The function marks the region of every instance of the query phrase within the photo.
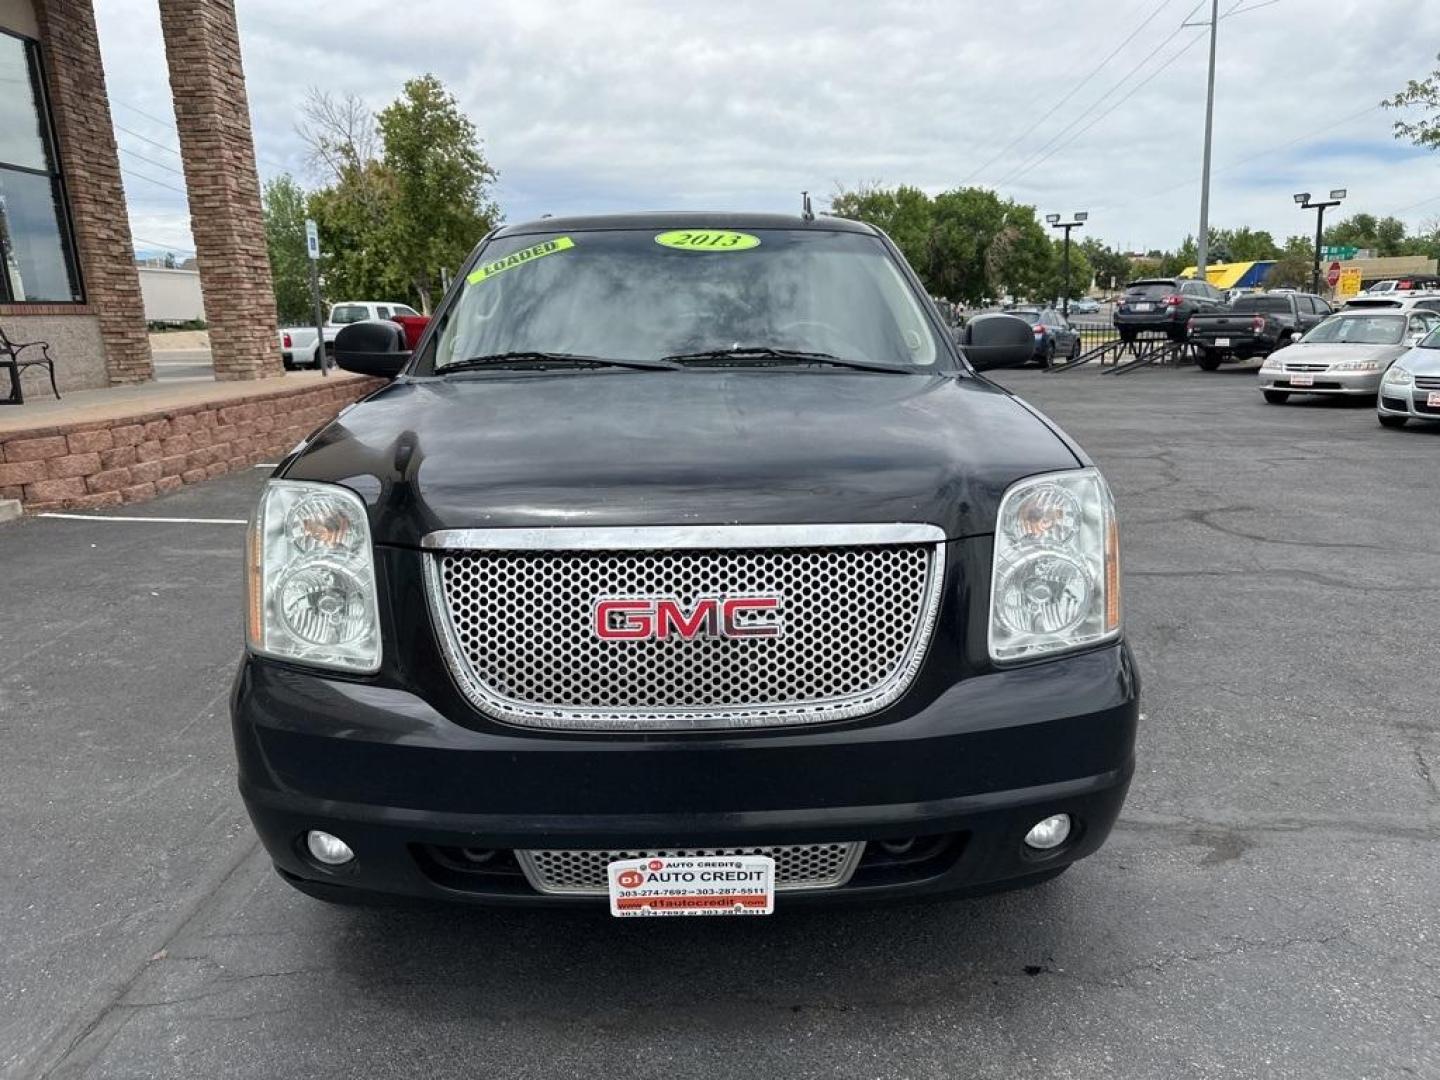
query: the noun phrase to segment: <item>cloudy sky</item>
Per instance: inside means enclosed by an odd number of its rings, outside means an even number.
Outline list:
[[[911,183],[933,192],[968,183],[986,185],[1047,212],[1090,211],[1090,232],[1126,248],[1172,247],[1197,227],[1207,44],[1205,30],[1179,28],[1186,17],[1206,18],[1194,0],[825,0],[589,0],[405,0],[238,0],[240,30],[262,179],[287,170],[309,183],[295,119],[307,86],[358,94],[377,110],[395,97],[405,79],[426,71],[439,75],[471,115],[502,178],[495,195],[511,222],[551,213],[667,208],[792,210],[807,187],[823,202],[839,185]],[[1292,192],[1349,188],[1343,212],[1395,213],[1413,227],[1440,216],[1440,155],[1395,141],[1379,100],[1433,68],[1440,41],[1440,0],[1222,0],[1218,53],[1211,223],[1269,229],[1278,237],[1313,228],[1313,215],[1293,207]],[[95,0],[137,247],[191,247],[155,0]]]

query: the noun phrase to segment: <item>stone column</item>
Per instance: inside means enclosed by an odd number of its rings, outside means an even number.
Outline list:
[[[91,0],[37,0],[35,9],[42,40],[42,57],[87,304],[98,319],[109,381],[113,384],[144,382],[154,375],[133,246]]]
[[[243,380],[283,375],[271,274],[264,233],[259,187],[233,0],[158,0],[189,201],[191,222],[217,380]]]

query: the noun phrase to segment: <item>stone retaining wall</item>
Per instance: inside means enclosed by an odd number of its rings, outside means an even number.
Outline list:
[[[0,500],[20,500],[27,512],[69,509],[93,509],[143,501],[179,487],[267,461],[275,461],[316,428],[332,419],[344,406],[378,388],[380,381],[347,379],[342,382],[287,391],[258,392],[250,396],[67,425],[0,433]]]

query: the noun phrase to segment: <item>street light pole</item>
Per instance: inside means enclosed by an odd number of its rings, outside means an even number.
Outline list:
[[[1046,220],[1052,227],[1064,229],[1064,237],[1062,257],[1062,314],[1068,318],[1068,308],[1070,285],[1070,233],[1072,229],[1081,227],[1088,217],[1088,212],[1075,212],[1073,221],[1062,223],[1058,214],[1047,215]]]
[[[1325,209],[1329,207],[1338,206],[1347,194],[1347,189],[1331,189],[1328,201],[1312,202],[1310,193],[1297,193],[1292,196],[1301,209],[1315,209],[1317,214],[1312,275],[1312,293],[1319,294],[1321,255],[1321,249],[1323,234],[1323,220]]]

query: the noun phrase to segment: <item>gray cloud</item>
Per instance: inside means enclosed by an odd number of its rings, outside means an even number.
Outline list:
[[[239,15],[262,175],[304,170],[294,119],[307,85],[358,93],[378,109],[395,96],[405,78],[431,70],[451,87],[475,121],[502,176],[497,195],[511,221],[553,212],[650,207],[792,209],[802,187],[827,196],[836,183],[910,182],[935,192],[962,182],[1073,87],[1146,16],[1161,11],[1121,54],[1013,151],[974,179],[1047,211],[1092,210],[1091,231],[1119,246],[1172,246],[1197,226],[1205,43],[1189,48],[1129,99],[1034,168],[1019,169],[1072,121],[1072,136],[1204,31],[1185,30],[1087,117],[1083,111],[1177,27],[1195,0],[1013,0],[1004,4],[964,2],[549,2],[545,0],[329,4],[242,0]],[[1268,228],[1278,236],[1305,231],[1314,220],[1292,207],[1291,191],[1349,187],[1345,211],[1397,212],[1413,225],[1440,214],[1440,160],[1391,140],[1391,113],[1369,107],[1430,67],[1440,34],[1440,4],[1378,0],[1282,1],[1220,23],[1212,222]],[[173,147],[173,131],[132,111],[171,114],[155,0],[101,0],[97,7],[116,122]],[[126,178],[136,236],[188,247],[183,197],[145,181]],[[122,147],[178,166],[178,159],[121,132]],[[130,159],[125,167],[177,187],[181,178]]]

